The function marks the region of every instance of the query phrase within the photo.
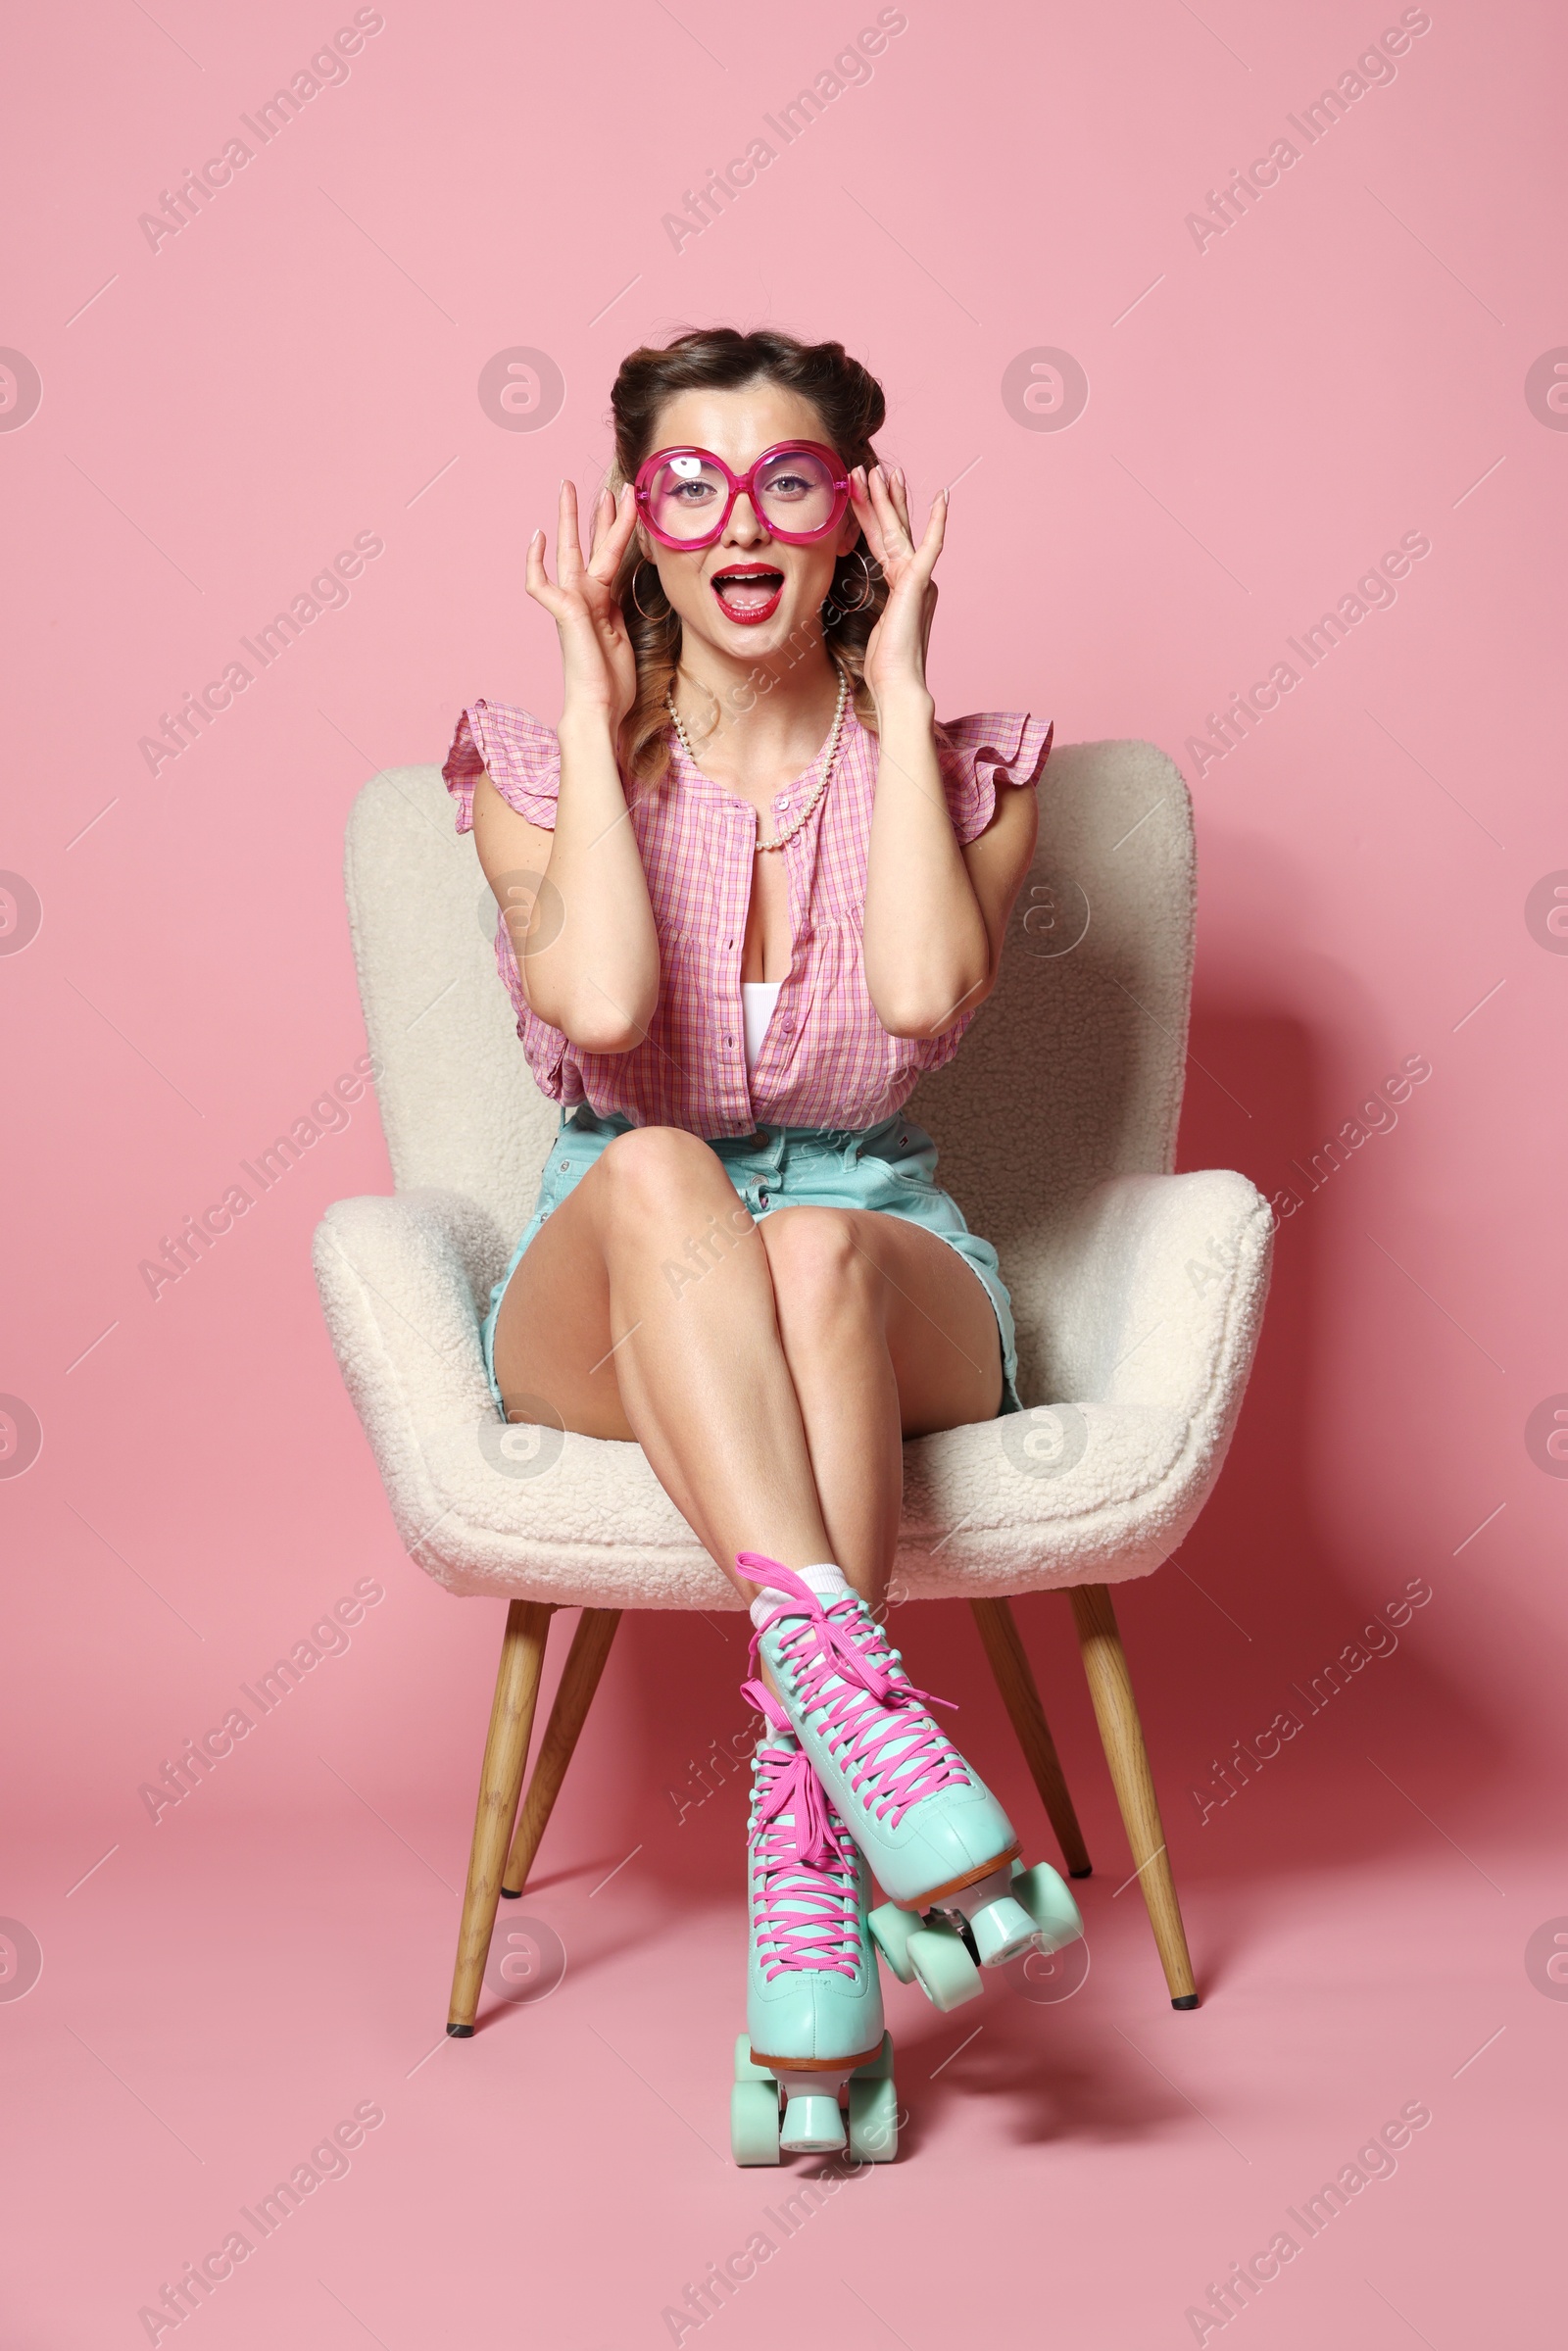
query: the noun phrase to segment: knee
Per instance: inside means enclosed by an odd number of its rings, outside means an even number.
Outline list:
[[[784,1210],[762,1220],[760,1229],[767,1252],[781,1330],[787,1342],[803,1343],[842,1328],[846,1318],[864,1320],[879,1310],[883,1278],[871,1257],[858,1245],[851,1217],[840,1210],[803,1206]]]
[[[675,1127],[655,1126],[631,1129],[612,1140],[601,1155],[597,1170],[603,1189],[612,1198],[619,1212],[642,1217],[664,1215],[690,1197],[695,1186],[711,1177],[717,1163],[703,1140]]]

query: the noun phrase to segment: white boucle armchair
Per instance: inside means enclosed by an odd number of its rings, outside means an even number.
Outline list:
[[[1107,1587],[1156,1568],[1190,1530],[1222,1465],[1251,1364],[1269,1277],[1272,1216],[1251,1182],[1232,1171],[1171,1174],[1184,1075],[1194,935],[1194,848],[1188,792],[1172,761],[1151,745],[1116,742],[1056,750],[1043,771],[1038,857],[1011,922],[1001,980],[953,1063],[921,1084],[909,1107],[939,1145],[942,1181],[997,1249],[1014,1301],[1024,1413],[909,1442],[894,1597],[967,1597],[1070,1873],[1087,1876],[1090,1864],[1006,1594],[1068,1589],[1103,1743],[1174,2006],[1198,2004],[1161,1822]],[[640,1447],[560,1431],[500,1422],[482,1369],[479,1321],[528,1215],[559,1113],[534,1088],[493,960],[496,906],[435,767],[382,771],[360,792],[348,822],[345,891],[395,1194],[335,1202],[316,1233],[315,1269],[331,1340],[410,1555],[451,1592],[511,1601],[485,1756],[449,2019],[455,2036],[471,2034],[499,1897],[521,1891],[623,1607],[719,1610],[743,1605],[657,1482]],[[521,1811],[517,1812],[550,1617],[561,1606],[583,1610]]]

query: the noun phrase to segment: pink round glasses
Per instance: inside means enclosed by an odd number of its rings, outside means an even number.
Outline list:
[[[837,454],[824,445],[804,441],[779,443],[763,453],[746,473],[737,477],[717,455],[698,447],[675,447],[653,453],[639,469],[634,486],[635,502],[650,531],[665,546],[691,552],[712,545],[725,529],[737,498],[744,490],[770,535],[788,544],[808,544],[820,540],[839,525],[849,502],[849,478]]]

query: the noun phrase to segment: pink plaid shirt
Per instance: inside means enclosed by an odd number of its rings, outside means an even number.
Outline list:
[[[864,1130],[897,1113],[922,1075],[952,1059],[973,1013],[932,1041],[895,1037],[879,1021],[863,975],[861,930],[878,745],[850,710],[832,780],[815,812],[780,853],[788,877],[792,955],[755,1072],[746,1072],[740,972],[759,825],[755,808],[707,776],[673,744],[671,769],[658,790],[628,786],[630,817],[646,872],[660,944],[662,987],[653,1025],[641,1046],[614,1055],[580,1051],[527,1006],[508,931],[498,917],[495,959],[517,1015],[517,1032],[538,1087],[568,1110],[585,1100],[598,1115],[622,1112],[636,1125],[665,1124],[708,1138],[748,1136],[763,1125]],[[524,710],[478,702],[463,712],[443,773],[457,806],[458,831],[471,830],[473,786],[484,769],[508,804],[536,826],[554,829],[561,755],[556,734]],[[968,715],[946,725],[938,756],[956,837],[965,845],[983,831],[994,810],[997,782],[1033,788],[1049,754],[1053,728],[1023,712]],[[773,830],[786,827],[820,776],[818,759],[773,799]]]

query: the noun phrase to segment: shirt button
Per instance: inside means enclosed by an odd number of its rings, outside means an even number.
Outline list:
[[[788,1034],[792,1033],[795,1025],[793,1019],[787,1017],[781,1023],[781,1028],[784,1034]]]
[[[569,1163],[564,1161],[558,1163],[559,1172],[567,1172],[569,1168]]]

